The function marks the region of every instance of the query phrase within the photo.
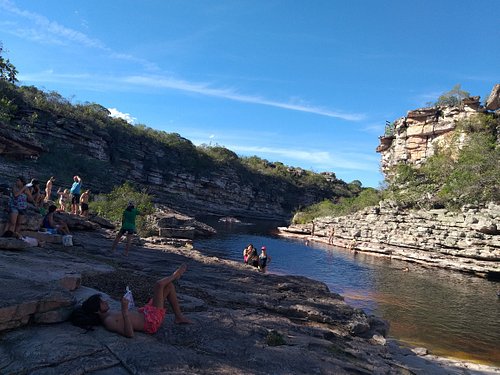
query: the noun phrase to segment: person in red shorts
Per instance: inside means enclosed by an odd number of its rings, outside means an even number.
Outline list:
[[[166,311],[164,304],[166,299],[170,304],[175,316],[175,323],[180,324],[188,324],[193,323],[182,314],[173,282],[181,277],[188,267],[184,263],[171,275],[157,281],[154,286],[153,291],[153,298],[149,301],[147,305],[137,310],[129,310],[129,302],[126,298],[122,298],[121,303],[121,311],[114,311],[110,310],[109,304],[103,299],[100,294],[96,294],[88,298],[82,305],[82,310],[89,315],[93,314],[98,321],[108,330],[130,338],[134,336],[134,331],[144,332],[152,334],[158,331],[164,319]]]

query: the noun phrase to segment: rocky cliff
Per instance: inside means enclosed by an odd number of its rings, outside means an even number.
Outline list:
[[[429,157],[433,155],[437,148],[446,144],[456,128],[459,122],[469,119],[479,113],[498,110],[500,106],[500,84],[496,84],[485,105],[481,105],[479,96],[463,99],[460,106],[438,106],[413,110],[408,112],[406,116],[398,119],[391,124],[386,135],[380,137],[380,143],[376,150],[381,154],[381,168],[384,174],[390,174],[391,168],[400,163],[419,166]]]
[[[84,186],[95,191],[109,191],[114,186],[129,181],[148,189],[157,201],[189,214],[197,213],[280,219],[289,217],[294,209],[326,199],[352,195],[345,182],[336,179],[333,173],[313,176],[320,183],[302,184],[301,180],[306,171],[294,168],[285,179],[278,175],[260,173],[240,163],[234,154],[235,162],[219,162],[197,150],[192,143],[176,134],[169,134],[132,126],[122,121],[111,119],[105,109],[95,104],[75,106],[43,93],[34,88],[18,88],[3,85],[0,94],[11,102],[15,109],[8,113],[9,120],[0,117],[0,183],[11,185],[16,175],[34,177],[44,181],[50,176],[57,176],[57,186],[69,187],[74,174],[82,175]],[[42,95],[46,96],[45,107],[33,105]],[[56,109],[50,110],[46,109],[48,103]],[[269,162],[269,168],[276,167]]]
[[[283,235],[304,236],[313,240],[351,249],[355,251],[363,251],[431,266],[436,266],[463,272],[470,272],[482,277],[496,279],[500,278],[500,226],[498,220],[500,216],[500,205],[491,203],[486,207],[465,206],[459,213],[444,209],[422,210],[410,210],[402,209],[392,202],[384,201],[377,206],[365,209],[352,215],[340,217],[324,217],[315,219],[315,234],[311,235],[311,224],[301,225],[293,225],[287,228],[280,228]],[[328,239],[333,228],[335,237]]]

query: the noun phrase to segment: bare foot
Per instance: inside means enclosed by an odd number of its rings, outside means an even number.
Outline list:
[[[178,316],[177,316],[174,321],[177,324],[193,324],[193,321],[189,320],[189,319],[182,315]]]
[[[184,263],[172,274],[174,278],[174,280],[176,280],[180,279],[180,278],[187,269],[187,265],[188,264]]]

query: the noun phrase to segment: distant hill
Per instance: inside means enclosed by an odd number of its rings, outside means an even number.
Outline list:
[[[336,178],[334,173],[318,174],[298,168],[289,167],[279,162],[272,163],[257,157],[240,157],[233,152],[221,146],[208,146],[196,147],[193,143],[177,134],[155,130],[143,125],[132,125],[121,119],[110,117],[110,111],[96,103],[72,104],[56,92],[45,92],[33,86],[18,86],[5,80],[0,80],[0,182],[11,184],[15,177],[20,174],[28,178],[38,178],[43,182],[51,176],[57,176],[56,186],[69,187],[73,175],[78,174],[83,178],[84,186],[96,192],[108,192],[115,186],[128,181],[154,195],[156,201],[190,214],[205,214],[228,215],[273,219],[289,218],[296,209],[327,199],[336,200],[340,197],[350,197],[361,192],[359,184],[348,184]]]

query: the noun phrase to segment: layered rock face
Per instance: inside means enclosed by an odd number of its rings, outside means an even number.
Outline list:
[[[191,162],[191,169],[183,167],[189,155],[145,136],[133,136],[132,126],[100,127],[91,123],[83,123],[73,119],[57,117],[41,110],[24,109],[8,124],[0,124],[0,183],[10,184],[19,175],[38,178],[43,181],[52,175],[57,177],[56,186],[70,187],[72,174],[82,175],[85,188],[106,192],[128,180],[147,188],[157,201],[189,214],[197,213],[279,219],[288,218],[296,207],[309,205],[327,198],[335,198],[336,194],[350,195],[344,182],[330,176],[324,176],[327,188],[303,188],[276,177],[257,174],[248,170],[237,170],[234,166],[214,164],[206,168],[197,166],[195,160]]]
[[[481,106],[478,96],[464,99],[460,107],[439,107],[425,108],[409,111],[407,115],[397,120],[392,124],[394,128],[393,134],[380,137],[380,143],[376,150],[381,154],[381,168],[385,175],[390,174],[391,168],[400,163],[404,163],[418,166],[435,153],[437,147],[446,145],[456,127],[458,122],[470,119],[470,117],[489,110],[494,111],[500,109],[500,84],[496,84],[486,103],[486,107]]]
[[[456,127],[458,121],[466,120],[480,112],[482,109],[479,104],[479,97],[476,97],[472,100],[464,103],[463,107],[445,107],[441,108],[437,107],[419,109],[408,112],[407,116],[399,119],[394,122],[394,135],[381,137],[380,144],[375,150],[381,154],[381,166],[382,170],[386,175],[390,173],[391,168],[400,163],[404,163],[416,165],[421,165],[426,159],[434,154],[437,147],[446,144]]]
[[[500,215],[500,206],[492,203],[482,208],[470,206],[463,208],[461,212],[454,212],[443,209],[425,210],[405,210],[398,208],[396,204],[384,200],[378,206],[366,209],[349,216],[339,217],[327,217],[316,219],[313,239],[327,243],[331,229],[335,229],[333,241],[334,245],[391,256],[392,258],[408,260],[429,265],[434,265],[465,272],[473,272],[480,276],[496,278],[500,276],[500,227],[497,220]],[[293,225],[287,228],[281,228],[282,232],[309,235],[311,230],[311,224],[305,225]]]

